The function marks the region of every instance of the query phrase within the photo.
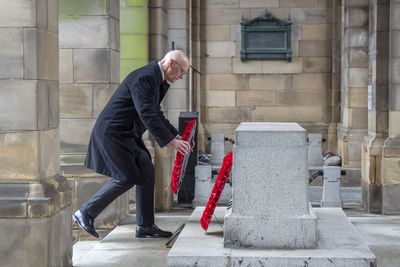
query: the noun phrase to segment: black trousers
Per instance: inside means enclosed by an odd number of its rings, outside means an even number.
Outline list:
[[[80,209],[81,212],[90,216],[93,220],[114,200],[119,196],[127,191],[135,185],[134,183],[130,183],[113,178],[105,184],[85,203],[84,203]],[[136,225],[149,225],[154,224],[154,190],[155,180],[154,167],[151,165],[150,175],[146,175],[146,179],[144,183],[140,185],[136,185]]]

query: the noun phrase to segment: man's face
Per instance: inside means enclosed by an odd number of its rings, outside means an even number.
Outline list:
[[[173,83],[180,79],[183,79],[184,75],[186,74],[189,67],[188,64],[184,64],[186,63],[178,60],[172,59],[170,61],[170,70],[171,70],[169,74],[169,81]]]

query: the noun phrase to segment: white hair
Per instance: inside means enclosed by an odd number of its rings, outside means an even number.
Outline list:
[[[165,54],[164,58],[161,60],[167,62],[172,59],[173,60],[177,60],[181,62],[184,62],[188,64],[189,60],[184,52],[180,50],[172,50]]]

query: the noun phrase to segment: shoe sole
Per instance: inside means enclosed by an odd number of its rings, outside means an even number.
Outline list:
[[[155,238],[170,238],[171,236],[154,235],[145,234],[136,234],[136,236],[135,234],[136,238],[148,238],[146,237]]]
[[[94,235],[89,232],[81,225],[79,221],[75,216],[73,213],[72,218],[73,222],[75,223],[83,230],[87,233],[94,237],[99,238],[99,236]]]

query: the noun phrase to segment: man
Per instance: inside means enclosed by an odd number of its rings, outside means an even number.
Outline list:
[[[164,116],[160,108],[160,104],[166,93],[171,83],[183,78],[189,67],[189,61],[186,55],[180,50],[174,50],[167,53],[160,62],[154,61],[143,67],[132,72],[122,81],[109,101],[100,114],[92,131],[85,162],[85,166],[101,174],[113,178],[97,191],[73,216],[73,220],[84,230],[95,237],[99,237],[93,225],[95,219],[112,201],[135,185],[136,185],[136,237],[140,238],[147,237],[170,237],[172,233],[159,229],[154,223],[154,195],[155,173],[150,154],[143,142],[142,135],[147,129],[161,147],[166,146],[175,150],[184,155],[188,154],[191,148],[189,143],[181,139],[177,131]]]

